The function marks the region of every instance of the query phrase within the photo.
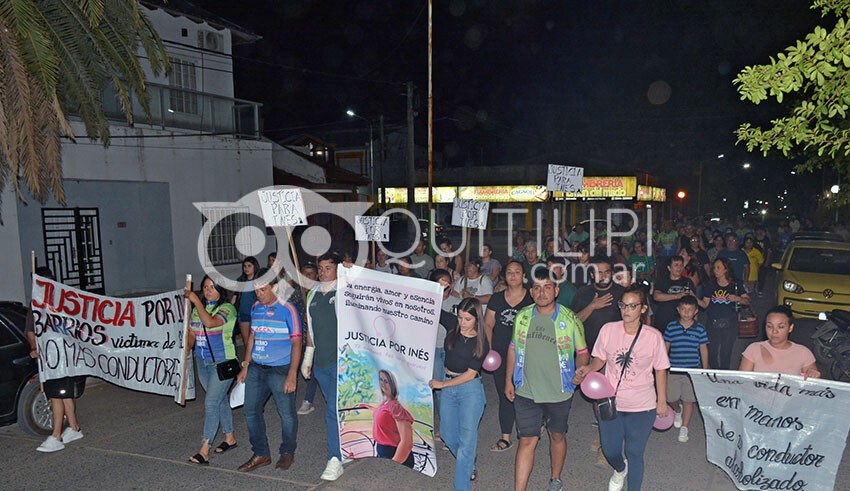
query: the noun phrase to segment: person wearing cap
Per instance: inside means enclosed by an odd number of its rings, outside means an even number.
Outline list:
[[[469,263],[466,267],[466,275],[458,279],[455,284],[454,290],[459,294],[461,298],[467,298],[476,297],[485,309],[493,293],[493,284],[489,277],[482,274],[480,270],[483,263],[482,259],[478,256],[474,256],[469,259]]]

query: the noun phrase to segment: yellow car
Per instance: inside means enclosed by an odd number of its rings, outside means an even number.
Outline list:
[[[777,303],[791,308],[795,316],[825,319],[825,314],[837,308],[850,309],[850,243],[827,240],[794,240],[788,246],[779,263],[771,264],[777,271]]]

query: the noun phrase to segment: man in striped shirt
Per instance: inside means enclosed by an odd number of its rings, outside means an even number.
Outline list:
[[[293,464],[298,424],[295,402],[296,380],[301,358],[302,330],[300,317],[297,309],[292,303],[277,297],[277,278],[273,277],[270,283],[255,282],[257,301],[251,311],[251,329],[245,348],[245,362],[237,380],[245,382],[245,398],[244,411],[253,453],[252,458],[237,469],[242,472],[248,472],[271,463],[271,453],[268,441],[263,411],[269,396],[273,397],[281,420],[282,440],[279,460],[275,468],[286,470]]]
[[[705,328],[695,320],[698,310],[696,299],[693,295],[686,295],[678,300],[677,309],[679,316],[677,320],[669,323],[664,331],[663,338],[669,354],[671,368],[709,368],[708,359],[708,338]],[[678,441],[684,443],[688,441],[688,426],[694,410],[696,399],[689,375],[680,373],[670,373],[668,377],[667,392],[667,400],[675,412],[674,426],[679,429]],[[682,407],[678,404],[682,400]]]

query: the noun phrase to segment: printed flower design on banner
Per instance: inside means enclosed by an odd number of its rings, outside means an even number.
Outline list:
[[[373,329],[377,337],[384,339],[393,339],[396,331],[396,324],[390,317],[382,315],[376,317],[373,322]]]

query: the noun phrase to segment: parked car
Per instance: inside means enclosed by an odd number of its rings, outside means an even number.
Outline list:
[[[40,389],[38,374],[37,361],[29,356],[30,348],[24,334],[27,310],[22,304],[15,302],[0,302],[0,425],[8,425],[17,422],[24,431],[33,435],[49,435],[52,431],[52,413],[49,402]]]
[[[779,263],[771,264],[778,271],[777,280],[777,303],[788,306],[796,316],[814,318],[818,318],[835,309],[850,309],[850,243],[825,240],[795,240],[789,243]]]

